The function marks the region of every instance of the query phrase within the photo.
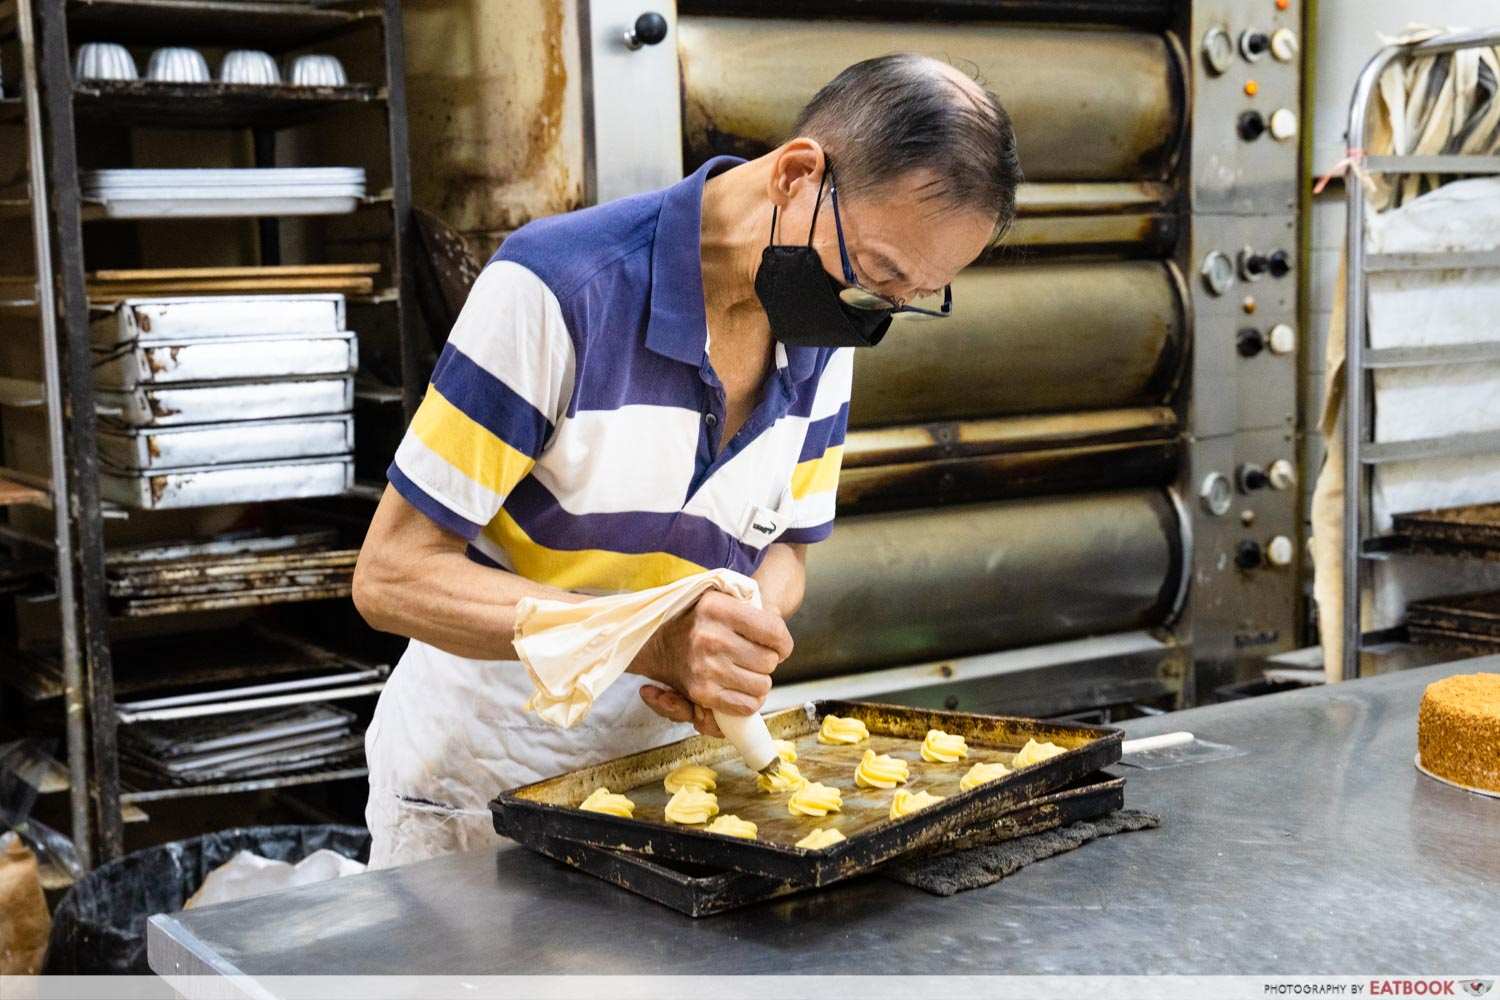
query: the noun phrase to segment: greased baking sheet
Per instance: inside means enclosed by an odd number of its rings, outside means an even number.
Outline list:
[[[804,891],[808,886],[744,872],[718,871],[700,866],[649,858],[639,854],[597,848],[571,841],[549,840],[544,843],[526,845],[547,856],[692,917],[702,917]],[[999,843],[1105,815],[1122,807],[1125,780],[1097,772],[1060,791],[1054,792],[950,835],[919,852],[933,856],[980,845]]]
[[[843,811],[820,818],[791,816],[786,807],[787,794],[769,795],[756,789],[753,776],[727,742],[698,736],[504,792],[491,803],[497,830],[529,846],[551,838],[762,875],[817,886],[864,871],[1070,783],[1119,759],[1123,733],[1108,727],[855,702],[823,701],[769,715],[766,721],[774,737],[795,741],[799,768],[809,780],[834,785],[843,793]],[[662,813],[669,797],[661,783],[667,773],[682,763],[709,764],[718,772],[718,810],[757,823],[759,836],[753,841],[706,833],[703,828],[669,824]],[[888,818],[894,790],[857,789],[853,771],[867,748],[901,757],[910,762],[911,778],[902,788],[946,796],[941,803],[898,820]],[[976,762],[1008,763],[1030,737],[1067,747],[1067,752],[964,793],[959,788],[960,777]],[[929,728],[965,736],[971,755],[953,764],[933,764],[920,759],[919,747]],[[870,741],[854,746],[829,746],[816,741],[820,722],[827,714],[858,717],[870,729]],[[625,793],[636,803],[635,818],[626,819],[578,810],[576,806],[597,786]],[[825,850],[809,851],[793,846],[815,827],[836,828],[848,839]]]

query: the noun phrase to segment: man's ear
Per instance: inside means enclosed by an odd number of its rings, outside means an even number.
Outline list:
[[[767,190],[767,198],[779,208],[784,208],[808,186],[816,188],[821,181],[826,165],[826,158],[822,147],[816,140],[806,137],[797,137],[787,142],[774,152],[775,157]]]

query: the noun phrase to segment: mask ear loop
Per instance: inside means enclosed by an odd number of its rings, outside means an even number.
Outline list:
[[[830,180],[830,171],[825,157],[825,170],[820,180],[806,244],[808,248],[812,248],[816,225],[821,207],[821,202],[825,183]]]

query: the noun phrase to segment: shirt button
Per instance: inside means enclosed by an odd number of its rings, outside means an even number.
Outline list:
[[[708,427],[712,428],[716,426],[718,422],[717,416],[712,412],[705,413],[704,420]]]

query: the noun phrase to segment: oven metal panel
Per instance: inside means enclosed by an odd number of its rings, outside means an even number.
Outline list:
[[[1184,284],[1171,265],[1149,261],[972,267],[961,273],[953,285],[955,316],[943,322],[894,329],[877,350],[857,354],[849,424],[857,427],[1164,403],[1180,376],[1188,346]]]
[[[1173,609],[1184,569],[1182,529],[1175,507],[1162,490],[1135,490],[1008,501],[841,518],[832,536],[808,551],[808,589],[803,608],[788,621],[797,647],[777,673],[779,683],[1156,625]]]
[[[1165,178],[1172,165],[1182,124],[1181,66],[1162,35],[1114,30],[1058,29],[990,23],[901,25],[847,20],[809,21],[683,16],[677,27],[683,91],[685,159],[690,166],[720,152],[756,156],[787,138],[799,109],[817,89],[853,62],[901,49],[974,66],[1001,97],[1014,121],[1028,179],[1079,181]]]

